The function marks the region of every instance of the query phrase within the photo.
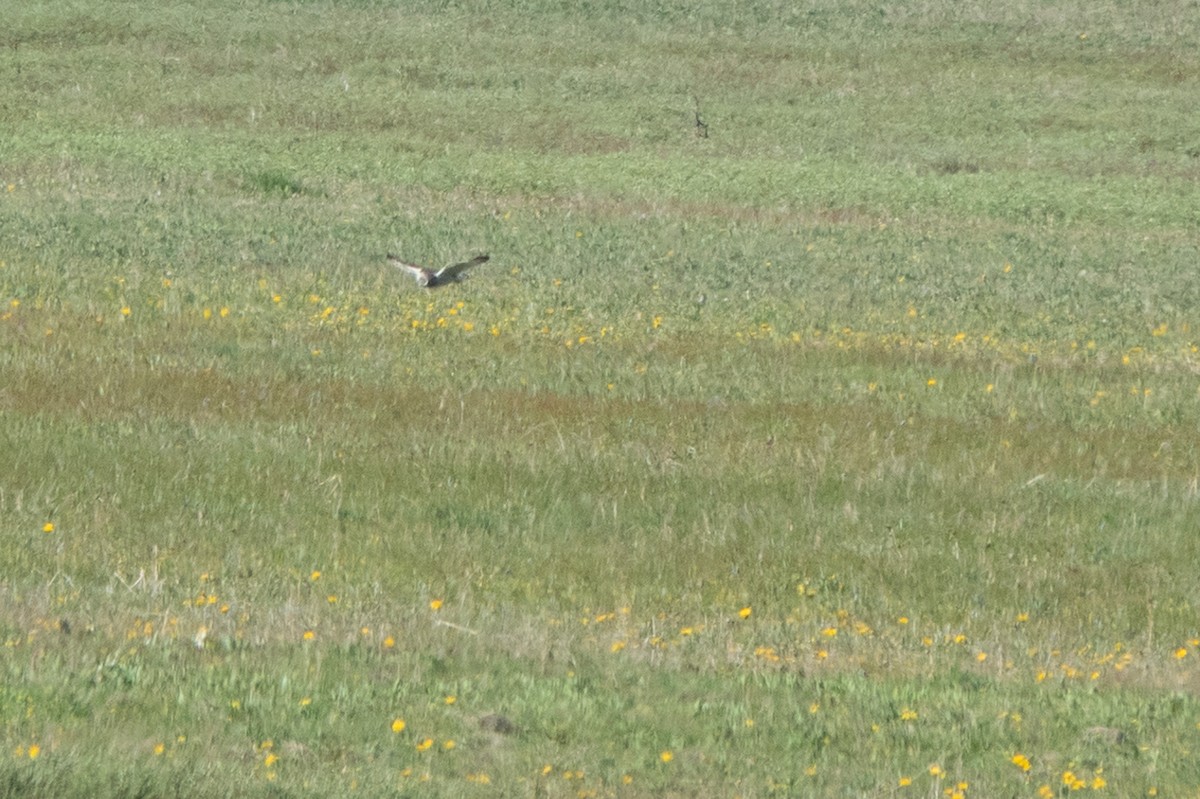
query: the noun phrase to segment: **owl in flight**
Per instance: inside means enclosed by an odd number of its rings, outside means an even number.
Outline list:
[[[388,253],[387,259],[396,266],[413,276],[420,287],[433,288],[461,280],[467,270],[489,260],[489,256],[485,254],[477,256],[471,260],[446,266],[436,272],[430,269],[414,264],[408,263],[397,256]]]

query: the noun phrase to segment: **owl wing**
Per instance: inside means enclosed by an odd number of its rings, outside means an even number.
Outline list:
[[[433,276],[430,270],[415,264],[411,264],[392,254],[387,254],[387,260],[397,267],[407,272],[423,285],[427,284]]]
[[[440,281],[454,280],[467,270],[485,262],[489,261],[489,256],[484,254],[467,261],[447,266],[438,271],[435,276]]]

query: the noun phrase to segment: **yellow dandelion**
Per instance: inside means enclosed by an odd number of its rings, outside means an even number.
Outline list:
[[[1174,655],[1176,659],[1182,659],[1186,657],[1188,653],[1187,649],[1184,647],[1180,647],[1175,650]]]
[[[312,703],[312,698],[308,696],[304,696],[299,700],[299,704],[302,708],[310,706]]]
[[[121,307],[120,312],[122,316],[127,318],[130,317],[132,312],[130,307],[127,305]]]
[[[752,614],[752,606],[746,606],[741,608],[738,615],[741,619],[745,619],[749,618]]]
[[[901,776],[898,780],[898,787],[909,787],[912,783],[912,778],[907,776]]]
[[[449,739],[443,742],[442,747],[443,751],[448,751],[452,750],[456,747],[456,743],[453,739]]]
[[[1031,764],[1027,757],[1020,753],[1012,755],[1010,762],[1024,772],[1027,772],[1031,770]]]
[[[1084,786],[1084,782],[1071,770],[1065,770],[1062,775],[1061,780],[1064,786],[1071,790],[1077,790]]]
[[[401,718],[395,718],[391,724],[391,729],[393,733],[399,733],[403,731],[406,727],[406,722]]]
[[[153,748],[153,752],[156,756],[160,756],[164,754],[165,750],[165,744],[162,742],[157,742]]]
[[[933,762],[928,768],[928,772],[931,776],[936,777],[940,777],[944,775],[944,772],[939,764]]]
[[[672,761],[675,755],[670,750],[666,750],[660,753],[660,760],[664,763],[668,763]]]
[[[55,526],[53,522],[46,522],[42,527],[42,531],[45,533],[51,533],[55,531]]]
[[[312,630],[306,630],[303,634],[302,638],[306,641],[312,641],[315,637],[315,632]]]
[[[39,757],[41,749],[38,744],[34,743],[29,746],[27,752],[28,758],[32,760],[36,759]]]
[[[316,581],[320,579],[322,574],[319,570],[313,570],[310,575],[310,581]]]
[[[425,738],[416,744],[415,747],[417,751],[422,752],[426,751],[432,747],[434,743],[433,738]]]
[[[277,755],[273,752],[269,752],[264,758],[263,763],[265,767],[269,768],[273,766],[279,759]]]
[[[626,646],[626,642],[622,641],[614,641],[609,650],[614,653],[622,651]]]

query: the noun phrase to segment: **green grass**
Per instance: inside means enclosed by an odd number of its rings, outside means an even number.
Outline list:
[[[58,2],[7,9],[0,44],[0,448],[0,796],[932,796],[1187,795],[1200,790],[1196,508],[1200,491],[1195,183],[1200,171],[1196,37],[1170,5],[1130,13],[1117,3],[711,3],[272,2],[145,5],[111,0],[86,7]],[[390,250],[433,265],[488,251],[493,259],[462,285],[426,293],[385,265]]]

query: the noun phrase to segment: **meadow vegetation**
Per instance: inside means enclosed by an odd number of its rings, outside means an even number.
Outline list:
[[[661,2],[282,0],[138,3],[8,3],[0,33],[0,504],[0,796],[112,797],[345,795],[623,797],[1194,795],[1200,788],[1200,357],[1197,205],[1200,45],[1186,5],[1097,2]],[[485,251],[493,258],[462,285],[425,292],[385,265],[388,250],[435,266]]]

